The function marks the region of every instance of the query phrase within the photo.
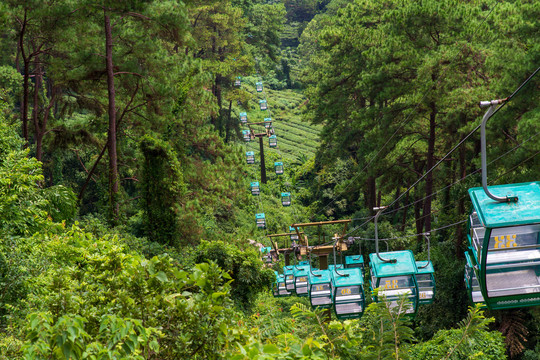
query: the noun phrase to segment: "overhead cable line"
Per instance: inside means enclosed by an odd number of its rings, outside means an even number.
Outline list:
[[[477,173],[481,172],[481,168],[480,168],[470,173],[454,182],[452,184],[448,185],[443,188],[424,197],[413,202],[403,206],[386,212],[385,214],[388,215],[393,213],[404,209],[416,204],[417,203],[425,200],[445,190],[454,186]],[[495,159],[489,162],[488,165],[491,165],[496,162],[502,158],[515,151],[521,147],[526,143],[537,136],[540,135],[540,131],[539,131],[513,148],[509,150]],[[357,218],[352,220],[358,220]]]
[[[435,169],[444,161],[458,148],[470,137],[482,126],[479,124],[444,156],[431,168],[425,173],[415,182],[403,193],[388,206],[389,208],[398,201],[405,195],[429,174]],[[501,105],[497,107],[491,116],[493,116],[511,100],[515,95],[519,93],[524,86],[537,74],[540,69],[539,67],[508,97],[504,101]]]
[[[385,241],[402,239],[421,236],[426,234],[426,232],[422,232],[422,233],[413,234],[400,236],[389,238],[378,239],[380,241]],[[430,230],[428,233],[432,233],[435,232],[455,226],[459,225],[465,222],[469,219],[465,219],[454,223],[440,227],[440,228]],[[373,238],[371,238],[355,237],[351,237],[352,239],[357,240],[364,240],[368,241],[377,240]]]
[[[445,155],[431,168],[425,173],[416,181],[404,192],[394,200],[391,204],[386,207],[389,208],[392,206],[415,187],[421,181],[430,173],[435,169],[458,148],[469,138],[481,127],[481,122],[470,132],[455,146]],[[539,66],[514,92],[503,101],[501,105],[496,108],[491,116],[494,116],[502,108],[514,98],[532,79],[540,70]],[[350,233],[370,222],[375,217],[373,216],[365,222],[351,230]],[[388,214],[389,211],[381,213],[384,214]]]
[[[526,159],[522,161],[511,169],[503,174],[502,174],[495,179],[495,181],[508,174],[528,161],[534,158],[540,154],[540,150],[530,156]],[[467,219],[465,219],[452,224],[446,225],[439,228],[430,230],[429,232],[434,232],[458,225],[467,221]],[[393,240],[403,238],[416,237],[425,234],[425,233],[419,233],[415,234],[383,239],[378,240]],[[374,240],[376,239],[357,237],[353,237],[353,239],[358,240]],[[434,211],[430,215],[439,212],[446,207],[452,205],[450,204],[442,208]],[[429,215],[425,215],[415,220],[420,220]],[[465,196],[460,199],[466,198],[468,196]]]
[[[506,172],[497,177],[492,181],[495,181],[508,174],[528,161],[534,158],[540,154],[540,150],[539,150]],[[421,220],[436,213],[440,212],[446,208],[454,205],[452,204],[448,204],[443,207],[433,211],[429,214],[423,215],[421,217],[414,219],[414,222]],[[371,221],[369,220],[351,230],[346,236],[347,236],[358,230],[358,229]],[[457,200],[462,200],[468,197],[465,195]],[[510,151],[502,155],[497,158],[498,159],[508,154]],[[531,137],[531,138],[540,134],[539,132]],[[481,169],[474,171],[476,172],[481,171]],[[512,151],[519,147],[519,146],[513,149]],[[473,175],[472,173],[467,176]],[[429,231],[435,231],[434,229]],[[415,235],[421,235],[420,233]]]

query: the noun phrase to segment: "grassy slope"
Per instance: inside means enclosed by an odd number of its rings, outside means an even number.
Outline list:
[[[298,157],[304,155],[308,158],[314,156],[317,147],[319,143],[319,133],[322,126],[316,125],[312,125],[303,121],[301,116],[302,108],[306,100],[304,96],[298,92],[291,90],[274,90],[266,88],[264,93],[257,93],[247,80],[242,86],[253,95],[253,100],[250,101],[247,112],[249,122],[262,122],[265,118],[271,115],[275,132],[278,139],[278,149],[271,149],[266,145],[265,150],[276,152],[278,156],[280,152],[284,163],[295,161]],[[258,99],[264,99],[265,94],[268,102],[269,111],[263,111],[259,110]],[[258,159],[258,142],[253,142],[248,145],[249,150],[254,150]],[[242,129],[247,129],[247,126],[242,126]]]

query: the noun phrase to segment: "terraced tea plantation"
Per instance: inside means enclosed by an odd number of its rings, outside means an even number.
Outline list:
[[[314,156],[319,142],[319,133],[322,127],[321,125],[313,125],[303,121],[301,113],[307,99],[301,94],[292,90],[272,90],[265,86],[264,93],[257,93],[251,84],[251,81],[247,81],[242,85],[243,89],[251,93],[254,97],[249,103],[248,110],[236,110],[239,111],[246,111],[250,123],[263,121],[265,117],[272,116],[272,124],[278,140],[278,148],[269,151],[281,153],[284,162],[293,162],[299,157],[303,155],[309,158]],[[269,111],[260,111],[258,103],[258,99],[264,99],[265,94],[268,104]],[[248,150],[252,150],[257,154],[259,150],[258,142],[252,142],[247,145]],[[248,127],[241,125],[242,130]],[[265,149],[265,155],[272,157],[270,154],[267,154]]]

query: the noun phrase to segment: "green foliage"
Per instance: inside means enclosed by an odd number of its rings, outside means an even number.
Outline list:
[[[7,104],[2,100],[0,104],[0,235],[4,238],[10,235],[18,235],[29,234],[44,228],[47,224],[47,209],[49,204],[42,192],[37,185],[43,180],[40,163],[34,158],[28,158],[29,150],[22,150],[22,141],[8,122],[4,113]]]
[[[146,236],[162,244],[173,245],[180,245],[182,223],[180,222],[181,216],[181,204],[185,189],[181,168],[177,155],[170,145],[163,141],[154,138],[146,134],[140,141],[140,148],[144,158],[141,174],[141,185],[143,216],[143,225]]]
[[[488,325],[495,320],[492,318],[485,318],[479,306],[470,309],[466,318],[460,322],[460,328],[456,329],[438,331],[432,339],[423,343],[417,345],[411,350],[410,357],[416,359],[506,359],[503,336],[498,332],[488,331]]]
[[[303,341],[295,337],[288,334],[283,334],[278,337],[276,343],[262,344],[256,341],[243,345],[239,345],[239,354],[230,356],[229,359],[238,360],[259,359],[306,360],[322,360],[328,358],[322,349],[322,344],[310,338]]]
[[[390,203],[454,143],[472,129],[481,114],[476,100],[508,95],[538,65],[539,8],[533,0],[486,5],[479,1],[307,0],[132,1],[101,8],[111,2],[15,0],[1,3],[0,108],[0,358],[173,359],[503,359],[503,338],[475,308],[458,328],[448,330],[464,315],[466,298],[462,287],[461,232],[446,229],[431,243],[438,287],[434,305],[422,307],[415,322],[415,341],[410,321],[400,310],[383,302],[369,305],[362,320],[327,321],[325,312],[310,309],[308,298],[273,298],[267,290],[275,275],[261,263],[259,252],[244,241],[249,237],[267,245],[266,233],[286,231],[294,221],[367,216],[372,206]],[[381,238],[421,232],[433,210],[433,224],[445,225],[461,219],[467,208],[464,197],[473,177],[431,199],[424,196],[478,170],[477,145],[474,139],[440,167],[428,186],[415,188],[397,207],[415,202],[415,209],[402,208],[380,223]],[[490,158],[504,155],[493,164],[494,182],[527,181],[539,177],[536,134],[539,130],[538,77],[490,122]],[[247,111],[250,122],[263,121],[253,84],[262,77],[280,147],[266,151],[268,181],[259,197],[250,196],[246,182],[259,179],[259,164],[246,167],[243,155],[246,149],[234,142],[239,132],[238,111]],[[103,14],[112,17],[116,123],[111,129],[107,122],[108,88],[102,54],[104,49]],[[503,318],[501,322],[511,356],[520,353],[527,336],[532,348],[540,333],[533,320],[526,324]],[[108,130],[116,130],[119,176],[109,180],[105,150],[100,164],[97,157],[108,143]],[[110,180],[119,181],[119,222],[112,230],[106,222]],[[392,241],[392,248],[422,249],[415,238]],[[268,225],[267,231],[256,230],[253,214],[265,211]],[[76,196],[88,179],[88,188],[80,194],[82,225],[71,226],[78,208]],[[29,123],[28,150],[18,134],[24,116]],[[279,192],[291,191],[294,205],[285,209],[279,202]],[[22,115],[23,76],[27,73],[28,115]],[[273,174],[273,161],[285,161],[285,175]],[[372,238],[372,224],[355,234]],[[31,157],[41,146],[43,165]],[[234,77],[243,76],[242,88],[232,87]],[[505,152],[522,141],[527,143],[506,157]],[[537,358],[538,350],[526,350],[523,358]],[[307,85],[306,93],[282,89],[300,86]],[[258,154],[258,143],[245,146]]]
[[[194,261],[197,263],[201,262],[212,261],[219,265],[221,269],[229,274],[233,280],[231,285],[232,289],[231,295],[237,306],[242,309],[249,310],[259,293],[268,289],[275,278],[275,276],[272,270],[264,267],[260,258],[260,254],[256,252],[255,248],[251,246],[241,249],[234,244],[227,244],[222,241],[214,241],[212,242],[202,241],[198,247],[194,255]]]
[[[159,359],[172,359],[183,358],[206,359],[218,358],[231,342],[243,337],[234,327],[236,314],[231,308],[230,291],[230,277],[214,263],[197,264],[187,271],[179,270],[173,260],[165,254],[148,259],[130,251],[117,237],[109,236],[98,238],[74,226],[63,234],[46,236],[39,235],[27,240],[28,248],[33,261],[26,264],[31,280],[27,282],[27,297],[11,305],[11,323],[24,330],[27,335],[25,354],[61,354],[65,351],[72,351],[76,354],[88,354],[88,359],[110,359],[102,350],[113,351],[111,359],[124,354],[140,355],[147,359],[159,351]]]
[[[405,358],[409,346],[413,339],[413,332],[410,326],[410,317],[406,314],[406,310],[411,306],[406,296],[402,296],[396,302],[395,306],[390,302],[383,300],[379,302],[374,302],[369,305],[366,311],[367,319],[367,331],[372,335],[365,337],[364,347],[366,345],[366,359],[386,359],[391,358],[396,359]]]
[[[43,189],[42,195],[47,202],[46,210],[54,222],[59,222],[72,220],[76,215],[78,207],[77,197],[73,190],[62,185],[56,185]]]
[[[155,336],[159,334],[156,329],[143,327],[140,320],[124,319],[111,315],[104,315],[101,320],[98,334],[92,336],[85,331],[84,326],[87,320],[79,316],[63,316],[54,321],[52,315],[44,313],[34,313],[28,317],[27,334],[28,344],[23,347],[24,354],[27,359],[45,358],[52,359],[74,359],[111,360],[120,358],[139,359],[147,359],[151,354],[159,352],[159,346]]]
[[[5,360],[3,359],[10,360],[22,360],[23,358],[22,354],[20,350],[23,344],[23,341],[19,339],[12,336],[4,336],[0,335],[0,359]]]
[[[0,68],[0,90],[1,88],[0,94],[2,101],[9,104],[13,104],[15,96],[20,95],[21,87],[21,75],[16,69],[11,66],[2,65]]]

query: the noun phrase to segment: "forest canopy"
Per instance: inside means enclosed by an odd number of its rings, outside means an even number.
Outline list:
[[[538,307],[492,311],[470,304],[463,280],[467,244],[466,221],[471,204],[467,190],[481,183],[479,122],[487,109],[478,107],[480,101],[510,98],[487,123],[488,185],[540,181],[540,114],[539,110],[540,8],[535,1],[437,0],[146,0],[112,1],[96,0],[10,0],[0,3],[0,341],[0,359],[538,359],[540,355]],[[389,251],[411,250],[417,260],[433,262],[436,286],[434,303],[422,306],[414,318],[403,314],[412,305],[402,296],[397,307],[376,299],[378,290],[364,287],[366,302],[361,319],[341,320],[323,310],[311,308],[309,297],[274,297],[271,290],[287,262],[309,261],[312,267],[324,269],[326,261],[299,254],[285,258],[276,248],[293,248],[290,236],[269,239],[268,234],[288,233],[294,223],[352,219],[341,238],[351,238],[347,254],[375,253],[373,208],[389,205],[379,220],[378,234]],[[303,228],[312,245],[331,244],[341,226]],[[327,253],[329,264],[343,263],[342,254]],[[264,230],[256,221],[256,214],[265,216]],[[260,249],[274,247],[273,255],[265,255]],[[253,152],[253,163],[247,162],[247,152]],[[255,196],[251,184],[261,187]]]

